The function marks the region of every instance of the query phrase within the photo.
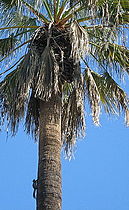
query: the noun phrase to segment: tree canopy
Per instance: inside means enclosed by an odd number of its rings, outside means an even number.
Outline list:
[[[128,97],[124,90],[120,87],[120,82],[122,82],[123,78],[129,74],[129,50],[127,46],[126,36],[128,32],[129,22],[129,4],[128,0],[81,0],[83,1],[55,0],[51,1],[47,0],[30,1],[18,0],[2,0],[0,4],[0,8],[2,12],[0,16],[1,20],[0,29],[1,38],[0,43],[1,80],[0,85],[0,109],[1,117],[0,119],[1,125],[7,121],[13,135],[17,132],[18,126],[21,119],[25,117],[25,125],[27,133],[32,133],[37,139],[39,126],[38,121],[39,114],[38,107],[38,98],[48,101],[51,96],[52,91],[60,91],[63,93],[62,112],[62,137],[67,153],[74,143],[77,137],[84,134],[85,126],[84,112],[85,106],[85,102],[89,101],[93,121],[96,125],[100,125],[99,118],[102,108],[109,114],[120,114],[123,110],[125,113],[127,126],[129,124]],[[57,36],[66,37],[71,46],[70,51],[70,56],[75,64],[74,80],[69,81],[67,78],[63,83],[61,91],[59,85],[58,77],[60,65],[66,65],[64,55],[65,51],[63,51],[58,43]],[[35,38],[39,32],[43,33],[47,30],[48,36],[45,41],[46,45],[40,59],[32,55],[32,47],[34,52],[33,44],[37,43]],[[60,64],[55,55],[55,45],[60,51]],[[60,32],[55,35],[50,34],[52,26]],[[41,66],[36,70],[40,60]]]

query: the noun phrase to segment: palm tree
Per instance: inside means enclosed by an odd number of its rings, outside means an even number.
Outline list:
[[[60,156],[62,146],[68,158],[72,157],[72,149],[78,136],[84,136],[85,124],[84,109],[85,101],[89,101],[94,124],[99,125],[99,117],[102,107],[108,114],[120,114],[123,110],[126,115],[126,121],[129,126],[128,99],[126,94],[116,81],[120,81],[124,75],[129,74],[129,51],[122,40],[116,41],[127,30],[129,22],[129,5],[128,0],[111,0],[107,1],[99,0],[76,1],[62,0],[40,0],[36,1],[32,0],[28,2],[23,0],[1,0],[0,7],[2,12],[1,17],[1,25],[0,54],[1,58],[0,105],[1,118],[0,119],[1,127],[5,122],[14,136],[17,132],[19,123],[24,117],[25,121],[25,128],[27,133],[31,133],[35,140],[37,140],[39,145],[39,156],[37,186],[37,210],[61,210],[61,165]]]

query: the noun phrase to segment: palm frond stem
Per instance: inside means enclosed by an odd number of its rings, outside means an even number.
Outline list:
[[[59,11],[59,8],[60,0],[57,0],[56,4],[55,13],[54,12],[55,16],[54,18],[56,23],[57,20],[57,16]]]
[[[39,28],[39,26],[11,26],[9,27],[4,27],[0,28],[0,30],[13,29],[18,28],[22,28],[20,29],[25,28],[33,28],[31,29]]]
[[[14,38],[24,34],[27,33],[31,32],[36,29],[29,29],[31,30],[27,30],[22,32],[15,35]]]
[[[91,15],[90,17],[86,17],[78,19],[77,18],[77,22],[83,22],[89,20],[93,20],[93,17]],[[96,17],[98,16],[94,17],[94,18],[98,18]]]
[[[56,11],[57,6],[57,2],[58,1],[54,0],[54,22],[56,22],[56,18],[57,14]]]
[[[108,25],[98,25],[88,26],[82,25],[83,28],[88,29],[101,28],[105,28],[103,27],[109,28],[113,28],[112,30],[116,31],[116,29],[115,28],[123,28],[128,29],[129,27],[127,26],[125,26],[121,25],[117,26],[114,28],[112,27],[114,26]]]

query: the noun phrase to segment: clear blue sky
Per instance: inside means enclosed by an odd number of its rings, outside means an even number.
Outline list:
[[[124,121],[123,117],[118,119],[114,118],[109,119],[102,115],[101,124],[103,125],[99,128],[94,126],[89,118],[87,121],[87,137],[78,142],[75,151],[75,159],[69,161],[62,158],[63,184],[63,210],[129,210],[129,128],[124,127]],[[14,138],[9,137],[6,142],[6,135],[0,132],[0,168],[1,166],[0,175],[0,210],[35,210],[35,202],[32,196],[32,180],[36,178],[37,166],[37,144],[30,138],[25,135],[22,128],[20,128],[18,135]]]

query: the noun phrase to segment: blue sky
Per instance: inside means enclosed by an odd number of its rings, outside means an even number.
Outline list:
[[[102,114],[101,119],[101,127],[95,127],[91,121],[90,117],[87,116],[87,131],[86,138],[78,141],[75,150],[75,158],[69,161],[62,158],[63,193],[63,210],[129,210],[129,129],[124,124],[124,116],[118,119],[114,118],[108,119],[110,118]],[[35,202],[32,196],[32,180],[36,178],[37,168],[37,145],[30,137],[26,136],[21,126],[18,135],[14,138],[9,137],[6,141],[6,137],[5,133],[0,133],[0,164],[1,168],[0,173],[0,210],[35,210]]]

